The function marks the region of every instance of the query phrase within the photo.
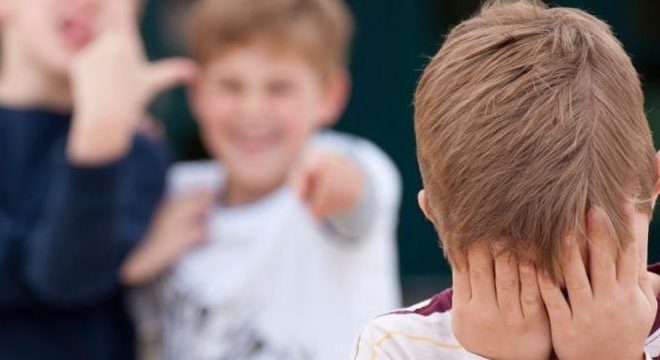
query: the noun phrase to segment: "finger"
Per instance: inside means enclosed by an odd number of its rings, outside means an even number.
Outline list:
[[[518,272],[518,262],[509,254],[500,254],[495,257],[495,281],[498,305],[501,310],[505,310],[512,313],[522,315],[522,311],[520,301],[520,282]]]
[[[637,239],[637,230],[635,227],[638,222],[636,218],[637,212],[635,209],[635,203],[632,201],[627,201],[624,206],[624,210],[626,218],[626,222],[631,233],[631,239],[624,249],[620,251],[617,257],[617,279],[621,285],[631,287],[637,286],[639,281],[640,274],[639,261],[640,263],[639,252],[639,241],[646,241],[646,239]],[[648,222],[646,222],[646,226],[648,227]]]
[[[173,198],[183,202],[188,203],[192,203],[205,202],[213,198],[213,191],[208,188],[203,186],[200,186],[181,193],[177,195]]]
[[[544,274],[537,272],[537,277],[539,286],[539,290],[554,331],[555,328],[561,328],[571,321],[571,309],[559,286],[554,283]]]
[[[198,223],[191,226],[188,236],[193,244],[199,244],[203,243],[207,240],[206,231],[206,227],[202,224]]]
[[[652,306],[657,310],[658,303],[655,290],[653,284],[650,273],[647,268],[647,262],[645,258],[638,258],[638,281],[639,287],[642,291],[645,297]]]
[[[202,199],[204,200],[200,200],[197,204],[195,204],[191,210],[190,216],[193,218],[203,220],[207,218],[212,209],[212,202],[207,199]]]
[[[154,96],[161,92],[180,84],[187,83],[193,80],[197,72],[197,68],[194,62],[188,59],[180,58],[173,58],[160,61],[146,65],[146,79],[149,91],[149,96]]]
[[[472,246],[468,251],[468,260],[469,274],[471,287],[472,301],[476,299],[480,302],[495,305],[497,300],[496,294],[493,264],[492,256],[488,244],[480,243]]]
[[[304,197],[306,190],[306,184],[304,175],[300,169],[295,169],[290,173],[288,182],[294,193],[301,201],[305,201]]]
[[[565,284],[569,297],[571,308],[575,311],[589,306],[592,300],[593,294],[580,249],[580,244],[573,235],[569,235],[565,240],[567,255],[564,265],[563,274]]]
[[[206,199],[199,202],[195,208],[191,211],[190,216],[194,221],[197,221],[205,224],[212,210],[212,202]]]
[[[334,185],[332,176],[329,173],[321,172],[318,176],[315,188],[312,195],[311,206],[311,210],[314,217],[318,219],[323,219],[330,215],[332,211],[332,204],[333,200],[331,197],[332,189]]]
[[[528,262],[523,262],[519,264],[520,292],[520,300],[522,312],[525,318],[533,318],[545,314],[545,311],[538,284],[536,269],[534,265]]]
[[[632,239],[624,248],[624,249],[619,252],[617,262],[617,277],[619,284],[629,287],[633,287],[637,285],[639,278],[641,274],[639,265],[641,261],[639,254],[639,247],[636,239]]]
[[[197,189],[197,190],[180,195],[172,200],[172,206],[178,218],[183,219],[191,217],[195,218],[206,214],[212,206],[213,202],[213,193],[204,189]]]
[[[453,291],[452,300],[453,306],[460,306],[470,301],[471,295],[470,282],[469,271],[467,261],[464,260],[463,263],[457,264],[452,268],[452,293]]]
[[[137,2],[132,0],[114,0],[104,3],[107,7],[103,21],[103,30],[106,31],[112,30],[113,31],[118,31],[129,32],[134,34],[138,34],[138,11]]]
[[[638,281],[639,287],[642,291],[649,304],[653,306],[657,309],[657,302],[656,293],[654,290],[651,278],[646,268],[646,264],[643,264],[642,268],[640,269],[640,273]]]
[[[295,170],[292,176],[292,186],[300,200],[306,203],[310,203],[311,201],[312,191],[316,182],[316,169],[305,163]]]
[[[207,235],[207,229],[206,225],[200,222],[193,222],[191,223],[181,224],[176,228],[171,229],[172,234],[169,235],[170,240],[163,243],[163,246],[169,245],[174,252],[181,255],[182,250],[187,250],[191,247],[200,245],[208,241],[209,237]]]
[[[202,205],[206,207],[210,206],[213,204],[214,200],[214,191],[208,188],[203,187],[196,189],[193,195],[193,199],[198,202]]]
[[[614,242],[610,235],[611,228],[609,219],[604,211],[600,208],[595,207],[589,210],[587,218],[587,229],[589,241],[590,272],[591,278],[592,291],[595,296],[602,291],[606,291],[616,284],[616,257],[614,253]]]

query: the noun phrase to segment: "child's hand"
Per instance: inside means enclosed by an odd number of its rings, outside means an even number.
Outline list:
[[[122,283],[133,285],[150,281],[161,275],[179,260],[179,258],[195,246],[203,242],[206,237],[206,218],[212,206],[213,200],[212,192],[200,191],[182,195],[166,200],[159,210],[145,239],[124,264],[121,270]]]
[[[461,346],[470,352],[490,359],[525,360],[548,360],[552,351],[549,321],[540,294],[534,265],[527,263],[519,263],[505,253],[494,257],[486,244],[476,244],[468,251],[467,263],[453,269],[452,329]]]
[[[92,164],[112,161],[122,156],[129,147],[135,130],[142,118],[148,104],[158,93],[180,82],[191,79],[195,73],[195,66],[191,61],[179,59],[162,61],[157,63],[148,63],[144,55],[136,21],[136,2],[132,0],[113,0],[107,2],[109,17],[103,22],[104,26],[97,38],[77,55],[70,70],[75,114],[68,149],[69,158],[75,163]]]
[[[639,241],[648,241],[645,237],[639,238],[640,231],[633,226],[633,241],[616,258],[608,231],[608,216],[600,209],[591,209],[588,215],[589,258],[590,272],[587,276],[585,264],[582,258],[578,242],[573,240],[568,244],[570,253],[566,262],[564,272],[565,285],[568,293],[567,300],[559,287],[543,276],[539,276],[540,289],[551,321],[553,347],[559,359],[602,359],[639,360],[644,358],[643,348],[656,314],[657,303],[644,262],[640,258],[638,251]],[[629,212],[632,218],[636,212],[633,207]],[[634,221],[630,224],[640,224],[645,227],[644,222]]]
[[[359,202],[363,193],[364,174],[358,166],[351,160],[340,154],[329,152],[321,152],[308,156],[298,168],[294,170],[291,179],[293,187],[303,201],[309,204],[313,216],[318,219],[326,219],[333,215],[353,209]]]

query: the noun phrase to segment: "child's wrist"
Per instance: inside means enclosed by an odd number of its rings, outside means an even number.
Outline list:
[[[111,163],[118,160],[123,157],[128,150],[132,141],[132,132],[119,129],[111,124],[102,127],[100,123],[95,124],[89,123],[81,123],[75,121],[70,132],[67,147],[67,158],[73,163],[79,165],[97,165]]]

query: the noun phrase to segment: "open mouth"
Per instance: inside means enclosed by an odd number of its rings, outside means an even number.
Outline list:
[[[93,38],[94,34],[91,25],[83,21],[72,19],[65,19],[59,23],[59,32],[62,39],[66,46],[73,50],[79,50],[88,44]]]
[[[276,145],[278,140],[278,137],[275,132],[272,132],[267,134],[253,135],[239,134],[235,134],[232,138],[234,145],[242,151],[246,153],[251,154],[259,153],[267,149]]]

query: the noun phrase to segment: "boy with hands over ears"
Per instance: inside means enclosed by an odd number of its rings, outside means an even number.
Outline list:
[[[660,189],[658,163],[643,106],[643,96],[638,75],[625,51],[604,22],[582,11],[565,8],[549,8],[539,1],[490,1],[478,14],[455,27],[423,73],[415,96],[415,123],[419,163],[425,188],[419,194],[419,205],[436,228],[453,271],[453,287],[420,304],[375,318],[362,333],[354,349],[354,359],[639,359],[660,357],[657,296],[660,292],[658,266],[646,267],[648,230],[652,209]]]

